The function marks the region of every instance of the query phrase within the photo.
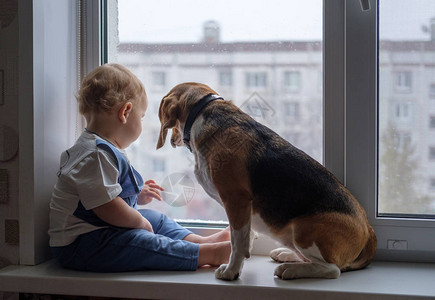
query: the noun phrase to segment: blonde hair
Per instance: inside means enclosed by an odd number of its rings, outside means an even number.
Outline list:
[[[86,76],[82,81],[80,89],[77,96],[77,100],[79,104],[79,112],[84,115],[93,112],[107,112],[112,110],[112,108],[120,106],[129,101],[143,101],[146,97],[146,93],[143,85],[135,75],[125,67],[121,65],[112,63],[100,66],[95,69]]]

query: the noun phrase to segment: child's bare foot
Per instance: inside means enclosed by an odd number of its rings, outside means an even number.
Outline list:
[[[230,228],[229,226],[225,228],[225,229],[214,234],[206,237],[204,237],[205,242],[212,243],[221,242],[230,241],[231,237]]]
[[[195,234],[191,234],[185,237],[184,240],[199,244],[212,243],[216,243],[230,241],[230,236],[231,236],[229,227],[227,227],[227,228],[209,236],[205,236],[205,237],[198,235]]]
[[[231,251],[231,244],[228,240],[224,242],[212,243],[200,244],[199,247],[198,268],[205,265],[218,266],[229,262],[229,258]]]

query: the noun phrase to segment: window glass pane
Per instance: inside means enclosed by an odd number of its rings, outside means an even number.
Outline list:
[[[299,90],[300,86],[300,73],[296,71],[288,71],[284,73],[284,87],[289,91],[295,91]]]
[[[130,148],[129,153],[132,163],[141,173],[145,179],[153,179],[166,187],[165,202],[154,201],[146,207],[166,212],[171,218],[187,220],[225,221],[226,217],[224,210],[202,190],[194,176],[194,156],[185,148],[172,149],[168,141],[161,150],[155,151],[159,130],[158,107],[163,96],[175,85],[187,81],[195,81],[207,84],[228,100],[232,101],[258,121],[268,126],[321,162],[323,154],[322,141],[323,135],[322,118],[323,110],[321,78],[322,72],[322,0],[308,0],[302,1],[274,0],[266,4],[261,0],[237,1],[228,0],[218,1],[169,0],[149,1],[119,0],[116,7],[111,7],[111,13],[117,12],[118,20],[109,24],[118,24],[118,36],[110,36],[109,62],[121,63],[131,69],[145,85],[149,99],[149,108],[143,123],[143,134]]]
[[[435,0],[380,0],[379,5],[379,183],[378,212],[381,215],[413,216],[432,217],[435,213],[435,118],[435,99],[434,95],[435,77]]]

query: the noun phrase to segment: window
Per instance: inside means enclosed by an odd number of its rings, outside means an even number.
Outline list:
[[[412,73],[408,71],[404,71],[402,72],[397,72],[394,74],[395,80],[395,87],[396,91],[401,92],[410,92],[412,87]]]
[[[411,122],[412,120],[412,103],[406,102],[395,102],[392,106],[394,111],[394,113],[393,111],[395,121],[400,122]]]
[[[435,148],[430,147],[429,158],[418,154],[429,147],[429,138],[425,136],[427,131],[423,129],[423,120],[430,119],[430,107],[425,99],[424,84],[412,78],[422,78],[431,73],[431,64],[435,59],[427,57],[419,69],[414,71],[404,70],[393,73],[393,83],[396,92],[410,92],[413,87],[417,95],[412,101],[404,100],[396,101],[391,93],[389,69],[401,68],[405,64],[411,64],[415,59],[415,54],[425,56],[428,48],[421,46],[430,43],[421,37],[421,41],[409,40],[404,37],[404,33],[394,28],[395,18],[388,10],[393,10],[397,14],[404,13],[403,8],[396,7],[392,8],[392,0],[380,0],[380,19],[379,34],[380,44],[379,51],[380,55],[379,68],[379,184],[379,198],[378,210],[379,214],[397,215],[397,217],[403,217],[407,214],[426,216],[435,213],[434,207],[435,199],[425,183],[435,175],[435,171],[426,168],[429,161],[435,160]],[[415,3],[412,16],[418,18],[424,9],[423,1]],[[388,112],[388,106],[392,107],[393,113],[391,118]],[[410,15],[403,22],[413,22]],[[411,144],[412,135],[416,137]],[[408,1],[402,0],[405,6]],[[402,134],[405,130],[409,134]]]
[[[174,206],[172,201],[162,202],[154,201],[146,207],[157,209],[182,222],[200,220],[210,223],[226,221],[226,214],[217,202],[211,199],[198,184],[194,175],[194,158],[186,148],[173,149],[168,140],[164,147],[156,152],[154,134],[160,127],[157,112],[162,97],[176,84],[189,81],[201,82],[210,86],[226,99],[230,100],[251,116],[285,137],[289,119],[295,126],[292,131],[293,142],[321,162],[323,157],[322,134],[323,113],[322,96],[318,89],[318,82],[314,79],[305,103],[317,109],[307,113],[316,115],[313,122],[304,113],[296,102],[288,105],[284,114],[281,109],[287,100],[280,78],[285,75],[285,84],[291,89],[300,89],[300,71],[315,79],[322,71],[322,0],[309,0],[296,11],[292,8],[300,2],[280,0],[274,5],[265,6],[261,0],[229,1],[215,1],[207,0],[199,2],[188,0],[170,2],[171,9],[168,13],[168,1],[112,1],[114,6],[109,8],[110,13],[118,17],[118,27],[112,30],[113,34],[109,34],[109,44],[108,62],[116,62],[127,65],[144,82],[150,103],[147,115],[143,121],[143,130],[138,147],[130,147],[132,162],[137,170],[160,183],[170,182],[181,174],[192,180],[194,186],[183,184],[182,190],[188,186],[192,198],[187,205]],[[282,30],[301,27],[305,30]],[[296,67],[297,71],[289,70]],[[165,16],[164,23],[161,16]]]
[[[284,109],[285,117],[289,119],[290,121],[294,121],[298,119],[300,116],[300,104],[297,102],[287,102],[289,103],[284,103]]]
[[[431,84],[429,88],[429,98],[431,99],[435,99],[435,84]]]
[[[260,88],[266,88],[267,86],[267,73],[263,72],[247,72],[246,75],[246,87],[251,89]]]
[[[430,185],[429,187],[431,191],[435,191],[435,177],[431,177],[433,178],[430,178]]]
[[[412,43],[417,34],[402,37],[406,30],[398,30],[413,20],[409,16],[413,14],[425,22],[422,12],[432,11],[433,2],[423,0],[420,5],[410,0],[400,0],[403,5],[397,6],[393,0],[368,0],[370,9],[366,10],[359,1],[345,1],[329,5],[325,1],[325,41],[308,43],[291,37],[272,38],[276,34],[284,33],[282,24],[274,33],[270,26],[265,34],[248,26],[231,24],[216,19],[225,3],[214,6],[213,26],[206,26],[204,33],[214,38],[198,38],[201,26],[210,20],[205,9],[202,19],[184,27],[179,24],[175,28],[183,28],[182,32],[160,26],[161,22],[152,23],[153,16],[143,16],[144,12],[151,11],[156,15],[165,9],[157,6],[141,10],[134,6],[141,16],[131,17],[135,12],[130,11],[119,2],[119,45],[117,49],[117,62],[129,61],[131,56],[140,53],[149,65],[163,64],[173,70],[174,82],[199,81],[219,87],[220,79],[215,69],[231,66],[232,74],[232,89],[220,93],[237,96],[232,100],[243,109],[248,109],[258,119],[284,136],[286,120],[280,118],[276,108],[281,106],[281,101],[289,101],[279,95],[282,83],[276,79],[292,64],[303,72],[318,72],[324,48],[325,84],[325,117],[323,129],[323,108],[317,122],[311,122],[314,118],[306,118],[304,111],[300,111],[300,123],[295,126],[299,131],[294,133],[302,148],[319,160],[325,155],[325,165],[343,181],[364,206],[378,235],[380,257],[388,259],[390,251],[388,240],[407,240],[410,248],[420,251],[435,251],[435,246],[420,237],[423,232],[432,232],[434,226],[431,220],[433,213],[427,205],[432,198],[415,194],[415,200],[419,208],[405,213],[402,208],[396,211],[385,208],[392,197],[385,202],[382,174],[385,170],[385,164],[382,159],[385,149],[382,143],[382,137],[390,125],[399,132],[406,132],[405,136],[393,139],[393,143],[402,145],[398,152],[414,151],[420,153],[422,139],[413,136],[420,136],[421,120],[428,120],[421,115],[421,97],[397,99],[397,93],[406,98],[408,93],[424,90],[420,85],[425,83],[416,78],[424,78],[419,69],[411,69],[419,51],[430,51],[431,47],[421,46],[428,37],[420,36],[422,42]],[[224,219],[226,215],[218,208],[203,207],[214,204],[196,185],[194,199],[189,206],[199,208],[200,217],[185,207],[177,211],[162,207],[170,216],[189,219],[198,218],[209,220]],[[163,149],[168,158],[166,166],[168,172],[189,172],[193,167],[193,161],[184,149]],[[418,192],[427,187],[420,175],[429,176],[424,164],[416,163],[416,167],[409,163],[405,173],[420,181],[413,187]],[[307,88],[307,107],[315,108],[319,107],[316,88]],[[263,20],[267,14],[275,20],[290,20],[288,16],[278,18],[282,9],[276,10],[269,14],[262,11],[258,18]],[[255,3],[249,2],[240,12],[239,16],[248,15],[251,20],[256,11],[248,8],[255,7]],[[124,20],[145,20],[148,25],[131,25],[128,31]],[[235,38],[225,40],[229,30],[233,32],[248,30]],[[316,10],[312,7],[322,7],[317,1],[307,12],[308,16]],[[419,234],[408,234],[411,227],[420,229]],[[297,81],[295,75],[288,75],[290,85]],[[139,74],[149,66],[142,65],[135,71]],[[325,129],[325,153],[322,146],[322,133]],[[153,29],[149,32],[137,34],[145,28]],[[303,53],[308,53],[302,61],[298,61]],[[420,55],[429,61],[432,55]],[[307,78],[315,78],[315,74],[306,74]],[[161,98],[162,94],[152,96],[155,100]],[[403,18],[397,18],[397,13],[403,13]],[[321,41],[319,34],[313,41]],[[408,253],[399,253],[409,258]],[[309,135],[309,146],[305,141]],[[151,127],[159,125],[149,123]],[[263,8],[272,9],[277,6]]]
[[[429,124],[429,128],[431,129],[435,129],[435,117],[433,114],[431,117],[430,115]]]
[[[244,88],[244,69],[259,61],[254,50],[264,49],[264,43],[254,46],[249,43],[258,38],[296,42],[269,44],[269,54],[280,44],[281,49],[288,50],[286,64],[292,62],[295,54],[301,54],[301,48],[310,53],[307,66],[317,60],[320,68],[324,67],[324,91],[326,105],[322,108],[320,124],[325,124],[324,153],[321,147],[320,159],[324,156],[324,164],[340,178],[364,206],[378,237],[378,258],[387,260],[434,261],[435,243],[431,238],[435,234],[433,214],[421,211],[417,214],[379,213],[377,193],[380,181],[381,138],[393,110],[388,96],[393,90],[394,79],[385,77],[386,73],[392,74],[388,57],[406,57],[410,55],[403,49],[411,49],[417,57],[432,60],[428,65],[434,65],[428,34],[421,30],[421,24],[428,24],[435,8],[433,0],[400,0],[400,6],[397,0],[324,1],[325,41],[298,44],[305,40],[321,41],[322,1],[302,1],[312,5],[304,11],[305,17],[298,19],[296,15],[303,15],[301,9],[281,9],[269,13],[264,10],[275,8],[254,3],[252,7],[261,7],[261,12],[240,10],[237,16],[248,15],[263,21],[262,14],[275,16],[274,20],[298,20],[300,28],[315,25],[318,34],[308,35],[306,30],[282,30],[296,27],[291,24],[274,24],[280,29],[273,32],[267,25],[267,37],[256,28],[248,34],[244,31],[252,21],[233,28],[243,31],[237,39],[252,59],[249,63],[238,59],[238,50],[224,50],[230,57],[212,56],[202,61],[188,50],[194,48],[200,53],[206,51],[196,43],[202,22],[196,16],[188,19],[195,20],[188,38],[180,34],[190,31],[183,27],[157,27],[161,23],[161,15],[167,15],[168,10],[148,7],[164,1],[146,2],[148,9],[136,9],[138,15],[130,18],[119,9],[121,44],[107,43],[109,58],[102,52],[104,60],[124,62],[129,59],[135,59],[132,68],[148,86],[150,78],[135,62],[145,61],[154,66],[169,65],[172,49],[184,50],[186,56],[174,67],[175,83],[185,79],[212,82],[217,75],[213,68],[219,62],[226,66],[230,62],[234,62],[233,85]],[[76,3],[59,1],[36,1],[32,3],[23,2],[22,12],[43,12],[44,20],[54,24],[64,24],[65,28],[45,26],[43,22],[30,23],[20,16],[18,20],[25,28],[22,42],[34,53],[26,52],[20,58],[20,75],[28,74],[25,69],[33,63],[35,78],[25,77],[20,104],[20,141],[29,146],[21,148],[19,156],[20,168],[20,264],[35,264],[47,258],[47,204],[54,180],[50,176],[39,176],[35,173],[55,174],[58,163],[58,154],[74,141],[76,117],[69,114],[77,109],[74,105],[53,111],[31,110],[43,103],[49,106],[52,99],[64,99],[70,105],[74,87],[78,85],[72,74],[77,71],[75,51],[69,52],[77,42],[70,27],[75,17]],[[99,26],[93,26],[99,18],[98,1],[87,1],[87,5],[95,9],[89,10],[88,36],[92,43],[88,43],[88,71],[99,64]],[[166,160],[168,170],[187,172],[193,168],[193,162],[186,150],[161,151],[163,156],[176,158]],[[424,161],[419,166],[418,178],[422,178],[419,188],[432,189],[429,200],[433,199],[434,177],[429,177],[433,163]],[[413,84],[425,84],[414,91],[423,89],[426,102],[430,83],[429,95],[435,99],[433,73],[428,73],[420,80],[411,80]],[[412,135],[416,132],[419,139],[410,139],[413,144],[427,138],[421,128],[427,129],[427,118],[423,115],[412,120],[424,122],[409,130]],[[154,14],[154,27],[133,26],[134,30],[127,33],[125,21],[153,20],[153,15],[144,17],[147,12]],[[408,251],[399,251],[390,247],[396,241],[407,241]],[[306,140],[307,135],[303,130],[286,135],[289,139]],[[149,45],[141,52],[133,47],[138,36],[150,39],[138,41]],[[252,90],[247,94],[240,93],[235,100],[239,106],[252,95]],[[50,120],[57,124],[73,123],[70,130],[63,130],[46,122]],[[270,95],[260,94],[272,108],[279,107]],[[192,61],[201,64],[188,73],[176,68],[192,66]],[[156,115],[158,103],[151,103],[147,116]],[[37,44],[32,44],[32,34],[45,37]],[[118,8],[107,11],[111,19],[118,16]],[[417,102],[418,110],[429,114],[430,109]],[[323,141],[322,126],[313,139]],[[428,160],[428,147],[424,149],[418,156]],[[53,76],[62,84],[50,85],[38,84],[52,82]],[[219,7],[213,7],[213,16],[222,15]],[[109,37],[118,37],[115,30],[109,27]],[[370,10],[362,10],[361,2],[369,3]],[[65,68],[58,69],[59,62],[72,64]],[[418,49],[412,49],[413,41],[420,42]],[[152,95],[157,102],[163,91]],[[179,166],[169,165],[180,161],[187,163]],[[220,1],[222,8],[227,8],[229,3]],[[204,198],[208,206],[215,202]],[[292,31],[293,36],[279,36]],[[287,15],[278,19],[281,10]],[[264,22],[255,22],[264,29]],[[170,205],[162,203],[163,211]],[[209,9],[210,3],[200,4]],[[269,83],[277,83],[272,76]],[[150,142],[148,147],[137,147],[154,149]],[[61,44],[66,50],[58,51]],[[151,153],[138,153],[149,157]],[[179,45],[169,46],[168,41]],[[204,206],[194,206],[203,211]],[[64,97],[58,97],[58,92],[63,93]],[[45,155],[48,148],[52,155]],[[151,29],[151,33],[139,31]],[[195,193],[201,190],[195,185]],[[428,198],[420,198],[423,204]],[[198,68],[208,72],[199,73]],[[190,213],[188,217],[199,218]],[[225,38],[223,27],[221,38]],[[43,61],[32,61],[43,57]],[[212,47],[220,47],[215,42]],[[155,178],[163,182],[165,178]],[[50,11],[60,12],[53,15]],[[325,58],[322,62],[322,50]]]
[[[161,71],[157,71],[159,72],[152,72],[152,88],[155,88],[153,87],[160,89],[164,88],[166,85],[166,73]]]
[[[161,173],[165,172],[166,168],[165,165],[165,161],[161,159],[154,159],[153,162],[153,172],[156,173]]]
[[[345,13],[345,80],[345,121],[346,127],[344,176],[346,184],[367,210],[369,219],[377,234],[378,240],[377,258],[392,260],[400,259],[414,261],[419,259],[426,260],[435,252],[435,244],[431,241],[427,242],[427,236],[435,234],[434,193],[429,191],[428,179],[434,174],[426,154],[431,139],[427,130],[427,116],[431,108],[427,99],[427,83],[433,81],[431,67],[434,63],[433,49],[429,36],[421,30],[421,24],[429,24],[435,5],[434,1],[390,0],[377,1],[347,1],[343,9]],[[400,154],[397,148],[388,146],[384,137],[392,130],[409,132],[412,141],[407,155],[400,156],[404,162],[401,166],[394,162],[391,155],[385,156],[390,149],[396,155]],[[410,122],[395,124],[394,104],[397,99],[397,87],[402,87],[410,92],[412,87],[413,99],[406,99],[404,94],[403,102],[412,102],[413,106],[411,113],[413,117]],[[393,247],[396,240],[407,241],[407,250],[399,251]],[[425,58],[415,69],[410,70],[420,56]],[[395,178],[384,177],[388,166]],[[368,2],[370,9],[366,10],[361,6],[362,2]],[[331,74],[325,68],[325,81]],[[403,192],[407,196],[395,197]],[[391,71],[400,69],[398,73]]]
[[[405,151],[411,147],[412,145],[412,139],[410,134],[408,133],[400,132],[394,128],[390,128],[390,132],[383,137],[385,139],[392,138],[392,142],[391,146],[395,148],[398,151]],[[391,142],[389,141],[382,141],[386,143],[386,144]]]
[[[431,161],[435,161],[435,147],[429,147],[429,160]]]
[[[219,74],[219,83],[221,87],[231,87],[233,84],[233,79],[232,72],[230,71],[220,71]]]
[[[285,72],[284,73],[284,87],[286,91],[290,92],[294,92],[299,91],[301,83],[300,80],[300,72],[296,71],[287,71]]]

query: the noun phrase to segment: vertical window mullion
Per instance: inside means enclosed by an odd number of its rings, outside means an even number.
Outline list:
[[[370,220],[374,221],[376,210],[377,189],[376,185],[377,163],[377,1],[371,0],[369,4],[370,9],[364,11],[359,1],[346,1],[346,54],[346,94],[346,108],[345,112],[346,144],[346,183],[348,187],[366,209]]]
[[[324,163],[327,168],[338,177],[339,180],[345,183],[345,129],[344,125],[345,93],[345,29],[345,0],[324,0],[324,45],[323,49],[324,53],[323,61],[324,77]]]

